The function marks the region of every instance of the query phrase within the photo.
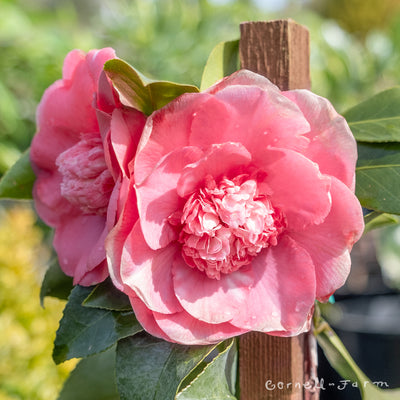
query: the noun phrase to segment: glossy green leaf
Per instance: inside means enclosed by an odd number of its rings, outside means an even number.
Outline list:
[[[374,229],[382,228],[387,226],[399,224],[400,222],[400,216],[391,214],[383,213],[375,211],[371,211],[371,212],[365,215],[364,218],[365,225],[364,234]]]
[[[220,344],[216,350],[218,351],[215,357],[209,361],[204,361],[201,371],[195,371],[193,378],[185,387],[178,389],[177,400],[237,400],[233,393],[235,389],[237,364],[237,350],[235,340],[231,339]]]
[[[201,92],[214,84],[214,83],[238,70],[239,66],[239,39],[234,41],[228,41],[219,43],[211,52],[203,72],[200,88]]]
[[[117,351],[116,373],[118,390],[122,400],[159,400],[174,399],[178,388],[182,381],[216,346],[191,346],[179,345],[155,338],[147,334],[140,334],[125,339],[118,342]]]
[[[53,358],[56,364],[72,358],[77,358],[84,357],[101,352],[109,348],[113,345],[120,339],[130,336],[142,331],[142,328],[135,318],[133,311],[121,312],[86,307],[82,306],[82,302],[86,299],[93,290],[93,287],[74,286],[63,314],[54,344],[53,354]]]
[[[40,302],[43,307],[45,297],[48,296],[57,298],[67,300],[73,287],[73,279],[65,274],[61,269],[58,262],[55,257],[51,262],[45,274],[44,278],[42,282],[40,293]]]
[[[115,345],[111,348],[104,352],[87,358],[80,361],[67,379],[57,400],[119,400],[119,396],[117,390],[115,378]]]
[[[5,174],[0,181],[0,198],[25,199],[32,199],[32,191],[34,182],[36,178],[31,167],[29,155],[29,150],[26,150],[16,163]]]
[[[400,214],[400,143],[358,143],[358,160],[356,170],[356,194],[359,199],[362,206],[368,209],[391,214]]]
[[[118,91],[121,97],[123,103],[140,111],[149,116],[154,111],[161,108],[177,97],[184,93],[193,92],[199,92],[198,88],[194,86],[181,84],[165,81],[156,81],[148,79],[123,60],[119,59],[113,59],[106,62],[104,66],[104,70]]]
[[[348,122],[351,129],[355,137],[358,141],[371,142],[400,142],[400,87],[396,87],[384,91],[357,105],[343,114]]]
[[[86,307],[97,308],[109,310],[120,311],[131,311],[132,309],[129,299],[129,297],[117,289],[113,284],[110,277],[103,282],[95,286],[93,290],[85,300],[83,301],[82,305]]]
[[[400,389],[383,390],[379,388],[364,374],[354,361],[339,338],[326,321],[316,311],[316,315],[314,319],[315,333],[319,344],[323,350],[326,357],[331,365],[343,379],[348,380],[355,383],[359,389],[363,400],[398,400],[400,397]]]

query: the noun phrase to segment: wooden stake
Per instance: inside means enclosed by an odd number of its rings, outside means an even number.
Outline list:
[[[240,41],[240,57],[241,67],[258,73],[266,77],[278,86],[281,90],[298,89],[310,89],[311,85],[310,79],[309,60],[310,56],[309,43],[309,33],[306,28],[290,20],[279,20],[267,22],[245,22],[240,25],[241,38]]]
[[[317,399],[318,395],[308,393],[303,391],[304,377],[310,373],[303,368],[308,358],[305,354],[305,345],[308,340],[306,335],[289,338],[274,337],[262,333],[252,332],[240,337],[239,342],[240,355],[239,360],[240,400],[262,400],[266,399],[281,400],[300,400]],[[282,90],[310,88],[309,55],[309,33],[307,29],[291,20],[279,20],[267,22],[247,22],[240,25],[241,37],[239,46],[241,67],[265,76],[274,83]]]

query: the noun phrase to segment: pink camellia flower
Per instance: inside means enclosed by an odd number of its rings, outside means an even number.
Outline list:
[[[115,51],[109,47],[101,50],[92,50],[86,54],[79,50],[71,51],[64,60],[63,78],[50,86],[45,92],[38,108],[37,115],[38,130],[33,139],[30,153],[32,165],[37,177],[33,194],[37,211],[41,218],[49,225],[55,228],[54,247],[58,254],[60,266],[66,274],[74,278],[74,283],[88,286],[102,281],[109,275],[105,256],[104,241],[109,229],[113,225],[118,201],[110,202],[110,196],[117,197],[123,178],[123,160],[118,156],[121,146],[131,159],[139,139],[145,120],[142,114],[134,110],[123,107],[103,72],[103,66],[106,61],[115,57]],[[114,114],[116,122],[111,127],[111,118]],[[125,123],[129,121],[129,130]]]
[[[344,119],[338,115],[328,101],[306,90],[282,92],[265,78],[243,69],[201,93],[183,95],[151,115],[147,121],[134,163],[134,175],[121,218],[107,240],[106,248],[115,285],[129,295],[136,316],[145,329],[152,334],[170,341],[187,344],[202,344],[211,343],[252,330],[280,336],[292,336],[308,330],[315,299],[324,301],[344,283],[350,268],[349,252],[363,231],[363,219],[360,205],[354,194],[356,153],[356,143]],[[135,217],[134,191],[137,197],[139,221]]]

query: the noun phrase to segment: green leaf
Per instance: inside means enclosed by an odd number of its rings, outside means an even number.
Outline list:
[[[115,377],[115,345],[107,351],[87,358],[80,361],[67,379],[57,400],[119,400],[119,396],[117,392]]]
[[[236,400],[236,398],[232,393],[235,387],[236,377],[237,351],[235,340],[231,339],[221,343],[216,350],[218,350],[218,354],[210,362],[204,361],[201,371],[195,370],[194,378],[184,388],[179,388],[176,400]]]
[[[113,284],[110,277],[103,282],[97,285],[85,300],[83,301],[82,305],[86,307],[97,308],[108,310],[121,311],[131,311],[132,309],[129,299],[129,297],[117,289]]]
[[[2,139],[0,143],[0,174],[2,175],[10,169],[18,160],[21,156],[21,152],[18,149],[14,143],[2,136]],[[0,90],[0,97],[1,95],[1,88]],[[4,114],[4,108],[3,110],[3,116]],[[4,97],[2,100],[4,101]],[[0,107],[1,110],[1,104]]]
[[[216,45],[210,54],[203,72],[200,88],[201,92],[214,84],[214,83],[238,70],[239,66],[239,39],[234,41],[230,41],[222,42]]]
[[[400,143],[358,143],[358,158],[356,170],[356,194],[362,206],[368,209],[391,214],[400,214]]]
[[[146,334],[141,334],[119,341],[117,348],[117,357],[116,368],[118,390],[122,400],[159,400],[174,399],[181,381],[217,346],[187,346],[175,344],[158,339]]]
[[[5,174],[0,181],[0,198],[25,199],[32,199],[32,191],[34,182],[36,178],[31,167],[29,155],[29,150],[26,150],[16,163]]]
[[[343,114],[348,122],[351,129],[355,137],[358,141],[373,142],[400,142],[400,87],[396,87],[384,91],[357,105]]]
[[[316,315],[314,319],[315,333],[319,344],[323,350],[326,357],[331,365],[339,374],[344,379],[356,383],[363,400],[398,400],[400,397],[400,389],[383,390],[377,387],[360,369],[354,361],[339,338],[326,321],[316,311]]]
[[[65,300],[67,300],[73,287],[73,282],[72,278],[68,276],[62,271],[56,258],[51,261],[43,280],[40,292],[40,301],[43,308],[44,302],[44,297],[49,296]]]
[[[376,211],[372,211],[365,215],[364,218],[365,225],[364,234],[374,229],[382,228],[388,226],[398,224],[400,223],[400,217],[396,215],[378,212]]]
[[[53,355],[53,359],[57,364],[72,358],[77,358],[84,357],[101,352],[109,348],[113,345],[120,339],[130,336],[142,331],[142,328],[135,318],[133,311],[125,312],[119,312],[107,310],[91,308],[82,306],[82,302],[86,299],[93,290],[93,287],[74,286],[63,314],[54,344]]]
[[[161,108],[177,97],[184,93],[193,92],[199,92],[198,88],[194,86],[181,84],[165,81],[154,81],[147,78],[123,60],[117,59],[113,59],[106,62],[104,66],[104,70],[118,91],[121,97],[123,103],[140,111],[149,116],[154,111]]]

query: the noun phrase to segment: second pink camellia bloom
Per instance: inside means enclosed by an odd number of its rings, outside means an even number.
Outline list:
[[[44,94],[37,111],[37,132],[33,139],[30,153],[32,165],[37,177],[33,195],[38,214],[49,225],[55,228],[54,247],[58,255],[60,266],[65,273],[74,278],[74,283],[89,286],[103,281],[108,275],[104,241],[109,229],[113,226],[118,207],[117,198],[124,195],[119,193],[127,177],[125,172],[124,159],[119,155],[122,150],[127,158],[132,159],[145,122],[144,115],[137,111],[123,106],[103,71],[104,62],[115,57],[114,49],[109,48],[93,50],[86,54],[79,50],[70,51],[64,62],[63,78],[50,86]]]
[[[356,143],[344,119],[338,115],[328,101],[305,90],[281,92],[265,78],[248,71],[239,71],[202,93],[183,95],[151,115],[147,121],[135,160],[130,165],[131,180],[120,219],[108,238],[106,248],[108,253],[111,275],[116,286],[129,295],[136,316],[146,330],[152,334],[170,341],[187,344],[202,344],[211,343],[252,330],[280,336],[292,336],[308,330],[315,300],[325,300],[344,283],[350,269],[350,250],[363,231],[363,218],[360,204],[354,194],[354,175],[356,159]],[[139,217],[137,221],[136,198]]]

